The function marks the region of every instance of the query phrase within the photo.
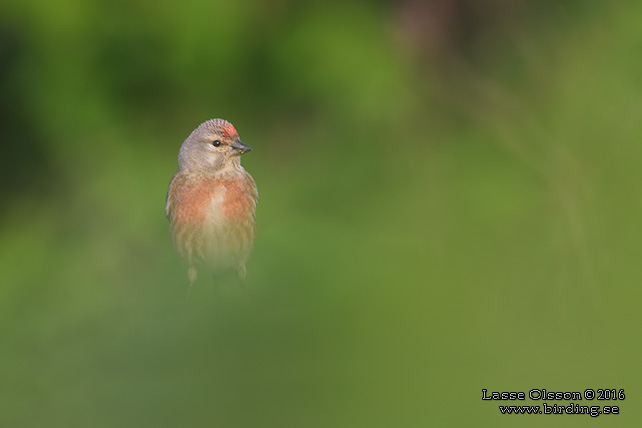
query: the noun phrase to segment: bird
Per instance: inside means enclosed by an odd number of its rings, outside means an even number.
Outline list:
[[[166,216],[169,222],[174,247],[187,266],[190,290],[197,279],[198,269],[205,268],[214,276],[233,272],[243,284],[246,276],[246,263],[253,248],[255,229],[258,192],[254,179],[241,165],[241,155],[251,151],[250,147],[241,141],[237,131],[231,123],[223,119],[210,119],[200,124],[182,143],[178,156],[178,168],[170,181],[166,199]]]

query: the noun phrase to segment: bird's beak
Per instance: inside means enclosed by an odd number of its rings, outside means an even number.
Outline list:
[[[237,139],[234,143],[230,144],[235,153],[238,153],[238,155],[241,155],[252,150],[249,146],[245,144],[239,139]]]

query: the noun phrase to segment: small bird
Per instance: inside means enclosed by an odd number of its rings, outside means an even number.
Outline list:
[[[246,273],[246,264],[253,246],[255,226],[255,215],[258,193],[253,177],[241,165],[241,155],[250,151],[250,147],[243,143],[233,125],[222,119],[211,119],[199,125],[181,145],[178,157],[178,169],[171,179],[166,200],[166,216],[169,221],[174,245],[178,253],[188,266],[188,276],[191,288],[197,277],[197,267],[205,268],[215,275],[235,271],[240,281],[244,281]]]

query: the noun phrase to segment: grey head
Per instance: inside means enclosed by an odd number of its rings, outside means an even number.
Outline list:
[[[188,137],[181,146],[178,158],[178,171],[183,171],[205,173],[218,171],[230,166],[240,166],[240,156],[252,149],[241,141],[235,128],[228,121],[221,119],[211,119],[199,125]]]

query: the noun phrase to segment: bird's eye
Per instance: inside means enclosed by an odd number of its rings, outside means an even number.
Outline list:
[[[221,143],[219,140],[215,140],[212,142],[213,146],[218,147],[222,144]]]

